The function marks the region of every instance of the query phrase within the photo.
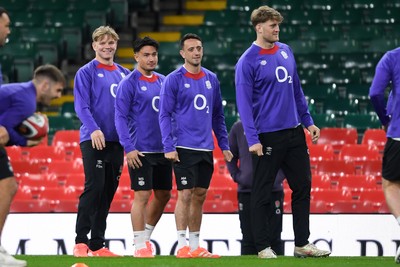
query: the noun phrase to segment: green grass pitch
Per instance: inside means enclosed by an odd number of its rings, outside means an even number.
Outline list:
[[[157,256],[153,259],[139,259],[128,256],[117,258],[75,258],[72,256],[25,256],[18,255],[17,258],[27,260],[29,267],[69,267],[75,263],[84,263],[90,267],[130,267],[134,266],[147,267],[248,267],[254,266],[259,267],[343,267],[365,267],[372,266],[376,267],[385,266],[397,266],[394,262],[394,257],[340,257],[312,258],[300,259],[287,256],[281,256],[276,259],[259,259],[255,256],[224,256],[218,259],[177,259],[173,256]]]

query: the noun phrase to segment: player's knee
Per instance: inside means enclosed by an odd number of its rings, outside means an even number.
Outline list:
[[[18,184],[13,176],[9,178],[5,178],[7,179],[0,180],[2,184],[1,188],[3,188],[4,194],[7,194],[11,196],[12,197],[14,197],[17,192],[18,188]]]
[[[156,190],[155,192],[155,196],[158,200],[159,201],[165,203],[166,203],[170,200],[171,196],[171,192],[168,190]]]

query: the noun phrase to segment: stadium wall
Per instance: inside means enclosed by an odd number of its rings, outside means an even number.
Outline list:
[[[390,215],[370,215],[362,214],[340,215],[315,215],[310,216],[311,231],[310,242],[316,242],[320,248],[332,250],[332,256],[394,256],[396,249],[400,244],[400,231],[395,219]],[[72,250],[74,243],[76,214],[10,214],[3,232],[2,244],[10,253],[36,255],[72,254]],[[216,253],[228,256],[240,255],[240,242],[241,236],[238,214],[204,214],[201,232],[202,246],[207,247]],[[114,252],[124,255],[133,255],[133,237],[130,218],[130,214],[118,214],[114,213],[109,215],[106,236],[108,240],[110,249]],[[171,255],[175,253],[176,239],[175,223],[173,214],[164,214],[152,235],[152,240],[158,255]],[[285,214],[282,237],[285,241],[285,255],[292,255],[294,246],[293,240],[292,215]]]

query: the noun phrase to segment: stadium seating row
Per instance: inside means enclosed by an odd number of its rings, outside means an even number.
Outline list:
[[[310,208],[311,213],[390,213],[385,201],[384,195],[382,190],[366,190],[352,191],[345,189],[312,188]],[[285,189],[284,211],[291,214],[291,192],[289,189]]]

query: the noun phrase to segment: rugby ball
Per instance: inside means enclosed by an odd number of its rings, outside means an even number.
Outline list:
[[[43,114],[39,113],[35,113],[29,117],[22,122],[18,127],[18,132],[22,135],[28,139],[32,140],[36,140],[45,137],[48,133],[49,129],[49,125],[47,116]]]

